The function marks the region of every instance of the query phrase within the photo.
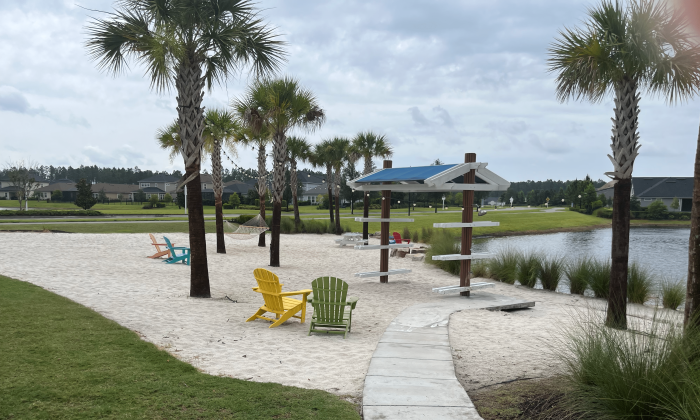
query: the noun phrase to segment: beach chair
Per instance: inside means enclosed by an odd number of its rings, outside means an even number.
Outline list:
[[[406,244],[410,244],[411,240],[409,239],[402,239],[401,235],[397,232],[393,232],[393,236],[396,244],[401,244],[405,243]]]
[[[316,279],[312,283],[313,295],[308,298],[313,308],[313,313],[308,336],[312,333],[341,334],[346,338],[347,334],[351,329],[352,310],[355,308],[358,298],[347,298],[347,294],[348,286],[346,282],[338,278],[332,277],[321,277]]]
[[[150,239],[152,240],[152,244],[156,249],[156,253],[153,255],[148,257],[148,258],[155,259],[159,258],[163,256],[167,256],[170,257],[170,252],[166,244],[157,243],[156,239],[153,234],[149,233]],[[160,246],[166,247],[165,249],[161,249]]]
[[[163,237],[169,250],[171,255],[169,259],[163,260],[168,264],[172,264],[181,261],[186,265],[190,265],[190,248],[184,247],[173,247],[171,243],[167,237]],[[177,251],[181,251],[181,255],[177,255]]]
[[[261,319],[269,321],[274,323],[268,328],[276,327],[292,317],[300,319],[301,323],[305,323],[307,296],[313,291],[308,289],[290,292],[282,292],[282,286],[277,275],[265,269],[259,268],[254,270],[254,276],[259,286],[253,288],[254,291],[262,294],[264,301],[264,305],[252,316],[245,321],[248,322],[257,319]],[[266,312],[275,313],[275,319],[270,318],[263,316]],[[294,299],[287,296],[302,295],[302,300]],[[295,315],[300,312],[300,315]]]

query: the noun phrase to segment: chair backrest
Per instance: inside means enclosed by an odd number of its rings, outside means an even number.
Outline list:
[[[172,253],[172,256],[175,257],[175,255],[172,244],[171,243],[168,238],[164,236],[163,238],[165,241],[168,248]]]
[[[314,309],[314,315],[319,323],[328,322],[336,323],[342,322],[346,303],[348,284],[341,279],[334,277],[321,277],[312,281],[313,299],[312,305]]]
[[[396,244],[402,244],[402,240],[401,235],[397,232],[393,232],[394,239]]]
[[[157,242],[153,234],[151,233],[149,233],[150,239],[151,239],[153,244],[156,245],[157,243]]]
[[[282,288],[282,284],[280,284],[278,276],[270,271],[262,268],[254,269],[254,276],[258,284],[259,290],[263,296],[264,301],[267,308],[273,311],[283,312],[284,310],[282,299],[278,294],[281,293]]]

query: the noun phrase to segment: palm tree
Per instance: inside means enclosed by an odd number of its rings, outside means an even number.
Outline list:
[[[168,151],[169,153],[169,160],[171,165],[180,154],[181,143],[178,138],[180,129],[176,119],[175,121],[168,125],[157,130],[156,135],[156,139],[160,147]]]
[[[656,0],[631,1],[625,8],[622,3],[603,0],[600,5],[589,10],[589,19],[582,28],[564,29],[550,48],[549,70],[557,74],[557,97],[561,102],[571,98],[599,102],[612,93],[615,103],[612,136],[612,156],[608,155],[615,169],[605,174],[615,180],[613,209],[612,266],[606,325],[618,328],[626,328],[626,313],[630,212],[631,181],[633,166],[640,147],[638,129],[640,90],[665,96],[670,104],[685,99],[696,93],[700,75],[698,64],[700,55],[689,34],[683,17],[673,13],[669,6]]]
[[[333,180],[332,172],[333,166],[332,158],[329,152],[331,148],[330,140],[325,140],[315,145],[312,155],[310,157],[310,161],[313,166],[317,168],[324,168],[326,171],[326,179],[323,181],[327,184],[329,212],[329,218],[331,225],[334,225],[334,219],[335,221],[333,210],[334,207],[332,198],[333,196],[332,188]]]
[[[340,206],[340,196],[342,169],[343,165],[348,161],[348,156],[351,151],[351,143],[349,139],[340,137],[335,137],[330,142],[329,156],[332,164],[334,175],[332,181],[332,188],[335,198],[335,232],[337,235],[341,235],[341,230],[339,210]]]
[[[246,65],[250,65],[257,75],[266,75],[276,70],[283,59],[282,43],[277,40],[272,30],[264,25],[250,0],[168,0],[157,2],[146,0],[121,0],[118,8],[104,19],[94,19],[89,25],[87,47],[92,58],[98,62],[98,66],[116,74],[123,70],[129,58],[146,66],[153,88],[162,92],[174,86],[177,92],[177,104],[180,148],[186,172],[178,186],[187,185],[189,189],[189,230],[191,255],[190,297],[210,297],[200,176],[204,121],[203,99],[205,83],[210,91],[213,83],[223,81]]]
[[[290,186],[293,198],[293,207],[295,223],[298,226],[300,222],[298,203],[298,189],[297,166],[298,163],[308,162],[311,151],[310,144],[305,139],[300,137],[291,136],[287,138],[288,154],[288,160],[290,164]]]
[[[352,142],[353,148],[359,156],[362,156],[364,160],[364,170],[363,174],[366,175],[372,172],[373,164],[372,162],[373,158],[379,158],[386,159],[392,155],[393,151],[385,136],[377,134],[371,131],[365,131],[356,135]],[[368,194],[363,192],[364,205],[363,218],[369,218],[369,198]],[[368,223],[363,223],[363,239],[368,239]]]
[[[252,147],[253,151],[257,148],[258,155],[257,166],[258,179],[257,186],[257,191],[259,198],[259,209],[260,215],[264,220],[266,216],[265,212],[266,210],[265,206],[266,198],[268,173],[266,167],[266,162],[267,158],[266,147],[271,140],[270,136],[265,129],[256,134],[252,133],[250,129],[242,127],[239,123],[239,128],[235,135],[235,140],[240,143]],[[266,247],[266,233],[262,232],[259,236],[258,247]],[[239,121],[242,121],[243,116],[238,115]]]
[[[238,125],[232,114],[229,111],[213,109],[215,110],[207,110],[205,114],[205,128],[203,132],[204,148],[211,153],[213,186],[215,198],[216,230],[217,242],[217,253],[226,253],[223,223],[223,205],[222,201],[223,189],[221,151],[222,142],[224,143],[232,154],[236,154],[234,143],[234,135],[238,130]]]
[[[258,133],[267,128],[273,140],[273,210],[270,258],[270,266],[279,267],[279,246],[282,196],[284,191],[285,182],[285,165],[287,157],[287,133],[291,130],[297,128],[311,131],[323,124],[325,117],[323,110],[318,106],[316,99],[311,92],[302,88],[297,80],[289,77],[272,80],[258,80],[251,85],[243,98],[235,100],[233,105],[237,112],[245,116],[244,123],[253,133]]]

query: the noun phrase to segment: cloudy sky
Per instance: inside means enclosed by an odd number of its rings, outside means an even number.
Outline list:
[[[394,167],[426,165],[437,159],[450,163],[462,162],[464,152],[477,152],[477,161],[489,161],[489,168],[511,181],[582,178],[588,173],[596,180],[612,167],[608,159],[613,100],[609,99],[601,103],[557,102],[554,93],[554,76],[546,71],[547,48],[562,27],[579,24],[592,1],[530,0],[435,1],[259,0],[262,14],[288,44],[288,60],[282,73],[296,77],[317,96],[329,119],[322,129],[306,136],[312,143],[331,136],[350,136],[367,129],[386,134],[394,149]],[[142,68],[135,66],[117,78],[98,70],[85,52],[85,24],[94,13],[84,9],[112,10],[112,0],[1,0],[0,13],[0,164],[25,158],[46,165],[89,165],[133,167],[156,170],[182,169],[182,160],[171,163],[154,141],[154,131],[175,119],[175,93],[153,93]],[[633,173],[638,176],[691,176],[700,119],[700,100],[669,107],[662,99],[642,96],[640,126],[642,148]],[[246,73],[205,95],[206,107],[224,107],[245,89],[248,79]],[[238,163],[244,167],[255,167],[255,152],[241,148]]]

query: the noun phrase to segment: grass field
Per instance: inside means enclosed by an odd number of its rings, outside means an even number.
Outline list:
[[[31,284],[0,276],[0,330],[3,334],[0,343],[0,419],[88,419],[100,418],[189,419],[360,419],[352,404],[324,391],[308,390],[269,383],[260,383],[207,375],[139,338],[137,334],[83,306]]]

